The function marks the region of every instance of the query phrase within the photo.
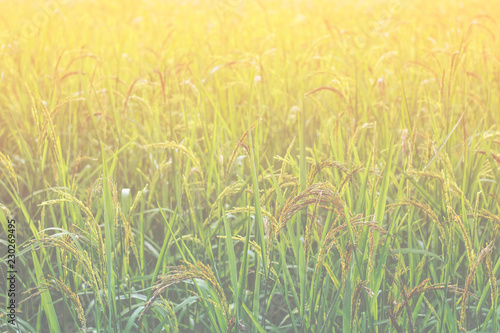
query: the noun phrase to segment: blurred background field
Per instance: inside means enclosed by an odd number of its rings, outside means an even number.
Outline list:
[[[500,308],[498,302],[500,175],[500,3],[493,1],[451,0],[377,1],[249,1],[52,1],[2,2],[0,38],[0,197],[1,247],[7,249],[7,218],[17,220],[18,303],[18,327],[8,324],[4,306],[0,311],[0,332],[165,332],[499,332]],[[7,250],[1,253],[2,281],[6,279]],[[8,304],[6,284],[0,284],[1,304]]]

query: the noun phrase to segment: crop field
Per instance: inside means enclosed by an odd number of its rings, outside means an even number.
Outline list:
[[[221,332],[395,332],[500,332],[500,1],[461,0],[169,0],[103,1],[81,0],[1,1],[0,65],[0,332]]]

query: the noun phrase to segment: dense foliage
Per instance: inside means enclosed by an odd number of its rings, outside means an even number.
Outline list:
[[[0,332],[168,332],[187,331],[240,332],[498,332],[500,313],[498,291],[500,207],[500,33],[500,4],[493,1],[454,0],[376,1],[276,0],[176,1],[53,1],[4,3],[1,38],[0,116],[0,195],[1,249],[7,248],[8,220],[17,220],[18,327],[8,324],[5,307],[0,310]],[[2,252],[0,280],[6,281],[7,250]],[[6,285],[1,284],[0,295],[8,303]]]

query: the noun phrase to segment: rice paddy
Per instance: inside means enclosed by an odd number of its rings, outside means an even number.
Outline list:
[[[500,167],[500,3],[493,1],[403,0],[296,0],[68,1],[63,0],[4,2],[0,34],[0,209],[1,235],[0,332],[493,332],[500,332],[499,282]]]

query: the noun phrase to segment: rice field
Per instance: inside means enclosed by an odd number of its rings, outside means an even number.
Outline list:
[[[499,282],[500,256],[500,3],[496,1],[404,0],[195,0],[161,1],[26,0],[2,3],[0,38],[0,281],[0,332],[397,332],[500,332]]]

